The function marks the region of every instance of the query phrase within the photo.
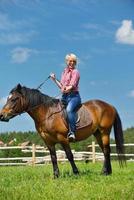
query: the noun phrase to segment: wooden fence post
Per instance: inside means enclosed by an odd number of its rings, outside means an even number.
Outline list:
[[[95,163],[95,143],[96,142],[92,141],[92,162]]]
[[[35,156],[36,149],[36,145],[34,144],[32,144],[32,164],[34,167],[36,160],[36,154]]]

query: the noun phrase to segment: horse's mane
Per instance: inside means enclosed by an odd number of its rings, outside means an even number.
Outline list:
[[[60,100],[49,96],[45,94],[44,94],[37,89],[31,89],[24,86],[23,86],[19,92],[24,96],[25,96],[25,97],[30,105],[31,106],[33,107],[37,105],[43,104],[47,106],[50,106],[57,105],[57,104],[59,101]],[[13,88],[15,89],[12,89],[11,93],[17,91],[17,88]]]

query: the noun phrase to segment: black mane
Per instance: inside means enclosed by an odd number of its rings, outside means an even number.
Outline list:
[[[16,91],[22,94],[27,100],[29,104],[33,107],[37,105],[43,104],[47,106],[57,105],[57,104],[59,101],[60,100],[49,96],[42,93],[37,89],[31,89],[24,86],[18,91],[17,88],[17,87],[13,89],[12,89],[11,93]]]

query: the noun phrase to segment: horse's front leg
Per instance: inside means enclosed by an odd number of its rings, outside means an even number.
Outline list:
[[[73,173],[75,174],[79,174],[78,168],[77,167],[74,161],[73,153],[72,152],[69,144],[64,145],[66,144],[62,144],[63,148],[65,151],[67,157],[72,167]]]
[[[54,178],[58,178],[59,176],[59,170],[57,162],[57,159],[56,152],[54,144],[53,146],[48,146],[48,148],[50,152],[51,159],[53,167]]]

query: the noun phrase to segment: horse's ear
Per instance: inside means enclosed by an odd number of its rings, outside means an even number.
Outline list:
[[[20,83],[16,86],[16,90],[19,92],[21,92],[22,87]]]
[[[11,93],[16,92],[21,93],[22,91],[22,87],[20,83],[16,85],[10,92]]]

